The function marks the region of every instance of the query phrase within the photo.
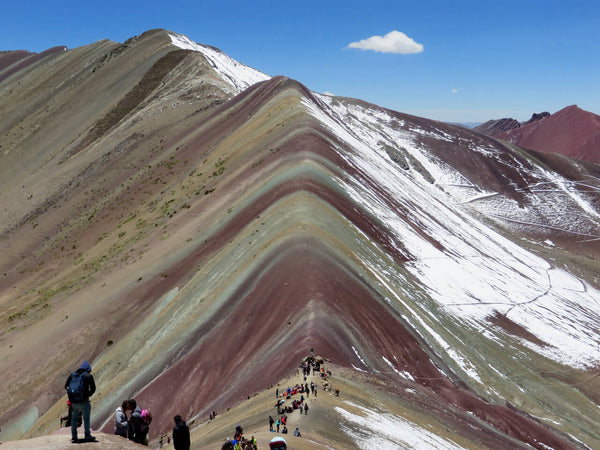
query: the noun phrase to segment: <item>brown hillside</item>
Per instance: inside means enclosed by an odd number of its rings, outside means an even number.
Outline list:
[[[600,116],[584,110],[572,105],[538,121],[531,122],[495,135],[498,138],[522,147],[539,151],[557,153],[590,162],[595,163],[600,163]]]

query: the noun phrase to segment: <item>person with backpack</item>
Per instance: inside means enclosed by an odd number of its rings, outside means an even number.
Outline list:
[[[179,414],[174,417],[175,426],[172,432],[174,448],[176,450],[190,450],[190,435],[189,428],[185,422]]]
[[[91,405],[89,399],[94,393],[96,389],[94,379],[91,373],[91,364],[85,360],[77,371],[71,373],[66,381],[65,386],[72,409],[71,414],[71,425],[72,441],[77,443],[77,423],[80,412],[82,412],[84,428],[84,439],[87,441],[96,441],[95,437],[91,435],[90,426]]]
[[[149,444],[148,439],[149,425],[152,419],[152,417],[149,411],[138,406],[135,399],[131,399],[129,402],[129,408],[133,411],[129,420],[128,439],[146,446]]]

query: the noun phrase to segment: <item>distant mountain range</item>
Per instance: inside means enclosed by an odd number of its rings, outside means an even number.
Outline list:
[[[152,411],[151,446],[158,449],[160,434],[172,432],[174,414],[181,414],[191,426],[193,449],[218,449],[238,424],[267,448],[269,414],[278,419],[275,395],[303,380],[297,366],[313,353],[325,362],[326,371],[308,376],[318,386],[318,400],[311,393],[309,415],[289,414],[288,429],[299,426],[303,435],[289,448],[312,449],[436,448],[547,449],[600,448],[600,276],[600,166],[554,153],[529,150],[471,130],[397,112],[360,100],[320,94],[285,76],[270,76],[236,61],[217,49],[165,30],[151,30],[121,43],[104,40],[74,49],[59,48],[42,54],[0,52],[0,352],[0,420],[2,441],[54,434],[66,409],[64,381],[85,360],[90,361],[98,390],[92,399],[92,428],[112,435],[115,409],[128,397]],[[556,129],[570,119],[587,136],[593,121],[572,108],[568,114],[547,116],[502,132],[515,132],[550,123]]]
[[[600,116],[571,105],[553,114],[546,112],[535,114],[526,122],[521,123],[511,118],[505,118],[486,122],[474,128],[474,131],[503,140],[509,143],[525,148],[543,152],[552,152],[594,163],[600,163]]]

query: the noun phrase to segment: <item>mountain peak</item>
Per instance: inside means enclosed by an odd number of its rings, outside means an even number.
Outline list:
[[[173,45],[183,49],[190,50],[203,54],[212,65],[216,71],[220,73],[223,78],[229,82],[234,89],[239,93],[255,83],[269,79],[269,76],[259,71],[237,61],[227,55],[217,48],[196,43],[184,35],[169,32],[168,34]]]
[[[600,116],[584,110],[575,105],[570,105],[553,114],[546,112],[534,114],[527,122],[519,123],[512,119],[505,119],[489,121],[475,128],[474,131],[503,140],[522,147],[543,152],[549,152],[561,154],[594,163],[600,162]]]
[[[570,105],[560,110],[559,111],[559,112],[564,111],[572,111],[576,110],[581,111],[585,111],[577,106],[579,105],[574,104],[572,105]]]

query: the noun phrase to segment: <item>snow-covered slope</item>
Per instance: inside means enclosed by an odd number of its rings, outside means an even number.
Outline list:
[[[528,330],[547,345],[540,345],[524,340],[526,345],[546,356],[575,367],[594,367],[600,360],[600,342],[596,327],[600,320],[600,292],[567,270],[548,261],[501,235],[480,218],[492,219],[518,229],[520,225],[569,233],[590,240],[600,239],[600,217],[594,203],[598,201],[598,188],[582,182],[589,190],[579,191],[572,186],[577,183],[542,167],[527,165],[505,148],[465,141],[466,152],[489,159],[500,166],[510,164],[519,172],[519,178],[532,180],[527,185],[517,188],[524,193],[523,206],[471,181],[456,167],[438,158],[418,139],[422,136],[443,143],[457,140],[455,136],[430,124],[427,129],[401,122],[394,114],[376,107],[338,101],[328,96],[318,96],[320,103],[305,101],[306,109],[340,138],[352,151],[340,151],[342,157],[366,177],[376,181],[379,189],[392,198],[383,198],[360,182],[343,184],[351,197],[384,223],[388,231],[409,255],[408,268],[422,286],[444,309],[486,335],[489,324],[487,318],[500,314]],[[385,146],[401,149],[421,165],[433,179],[433,184],[416,170],[406,170],[392,160]],[[382,280],[393,276],[384,269],[374,268]],[[443,349],[452,347],[431,330]],[[396,208],[411,213],[407,216],[395,213]]]
[[[216,48],[196,43],[185,36],[180,34],[170,33],[169,35],[174,45],[180,48],[195,51],[203,54],[222,78],[230,84],[234,90],[236,95],[255,83],[269,79],[269,76],[259,71],[245,65],[235,60]]]

